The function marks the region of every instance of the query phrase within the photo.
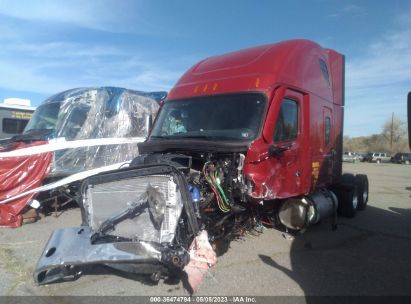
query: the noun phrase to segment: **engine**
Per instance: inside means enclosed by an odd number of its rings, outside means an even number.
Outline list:
[[[226,240],[230,240],[244,233],[252,224],[254,218],[250,212],[249,204],[247,204],[247,198],[248,188],[243,177],[244,154],[239,153],[225,154],[213,154],[194,154],[190,156],[178,154],[152,154],[140,156],[134,160],[131,166],[142,166],[152,164],[169,164],[177,168],[183,173],[188,185],[188,190],[191,196],[191,200],[196,214],[200,229],[204,229],[208,231],[210,241]]]

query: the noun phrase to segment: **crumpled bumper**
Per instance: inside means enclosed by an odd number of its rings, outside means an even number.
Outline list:
[[[144,242],[120,242],[97,244],[93,244],[89,241],[93,231],[88,227],[78,227],[76,228],[66,228],[56,230],[51,236],[35,268],[34,275],[34,279],[37,284],[46,284],[56,282],[73,280],[77,278],[81,275],[81,269],[85,265],[100,264],[113,265],[116,269],[115,264],[133,264],[133,272],[137,272],[143,274],[151,274],[157,272],[163,272],[167,269],[166,264],[181,262],[182,257],[178,254],[178,250],[165,247],[163,248],[155,248],[155,245]]]

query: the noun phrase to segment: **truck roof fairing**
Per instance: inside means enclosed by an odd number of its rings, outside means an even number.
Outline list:
[[[342,105],[343,99],[333,99],[333,90],[337,86],[341,87],[341,78],[334,80],[330,78],[338,69],[342,70],[344,56],[333,50],[323,48],[315,42],[300,39],[259,46],[208,58],[196,64],[183,75],[168,95],[168,99],[178,99],[188,97],[232,92],[251,91],[266,91],[272,89],[275,84],[282,83],[305,89],[329,101],[337,102]],[[323,61],[329,77],[328,81],[324,81],[323,67],[321,61]],[[338,94],[342,94],[343,89],[339,88]]]

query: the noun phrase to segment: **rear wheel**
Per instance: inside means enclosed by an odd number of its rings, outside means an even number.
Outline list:
[[[357,210],[364,210],[366,207],[368,201],[369,193],[369,186],[368,179],[367,175],[365,175],[359,174],[355,176],[355,185],[357,189],[358,202],[357,206]]]
[[[358,190],[356,184],[355,178],[353,174],[344,174],[341,179],[340,185],[336,190],[337,197],[339,202],[338,207],[338,213],[343,216],[351,218],[355,216],[357,210],[358,204]]]

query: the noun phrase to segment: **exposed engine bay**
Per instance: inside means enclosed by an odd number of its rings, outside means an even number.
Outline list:
[[[211,154],[204,159],[194,159],[190,156],[174,154],[157,154],[141,155],[134,160],[129,168],[108,172],[87,178],[81,186],[82,227],[56,230],[52,235],[37,265],[34,276],[36,282],[42,284],[73,279],[79,277],[81,265],[99,263],[123,270],[151,275],[152,279],[157,280],[184,268],[190,261],[190,246],[202,230],[206,232],[208,237],[206,242],[229,241],[243,234],[245,230],[251,229],[254,224],[247,207],[247,187],[244,182],[242,171],[244,155],[236,153],[225,157],[214,158]],[[210,245],[208,250],[215,251]]]
[[[220,239],[233,239],[242,234],[242,231],[248,229],[252,218],[248,212],[250,211],[250,204],[248,196],[248,187],[245,182],[243,174],[243,168],[245,156],[241,153],[221,154],[204,154],[198,153],[191,156],[176,154],[153,154],[143,155],[135,159],[131,165],[145,165],[153,163],[167,163],[178,168],[185,178],[187,182],[190,195],[200,228],[208,231],[210,241],[216,241]],[[243,217],[246,212],[247,216]]]
[[[241,153],[216,154],[208,153],[187,155],[154,153],[141,155],[134,159],[129,168],[102,173],[85,179],[81,187],[82,227],[59,229],[53,233],[35,269],[34,278],[38,284],[44,284],[75,279],[81,276],[83,265],[103,264],[120,270],[148,275],[155,281],[184,272],[192,291],[196,290],[210,267],[216,263],[216,252],[223,253],[226,249],[229,242],[260,226],[264,219],[274,226],[277,222],[287,225],[300,225],[301,218],[308,218],[313,222],[318,221],[319,213],[308,199],[301,203],[283,204],[280,212],[274,213],[272,206],[268,211],[264,211],[264,206],[253,202],[250,196],[252,185],[244,179],[243,170],[245,156]],[[278,220],[273,214],[283,214],[282,220]],[[334,210],[331,197],[331,207],[326,212]],[[329,200],[320,195],[330,206]]]

